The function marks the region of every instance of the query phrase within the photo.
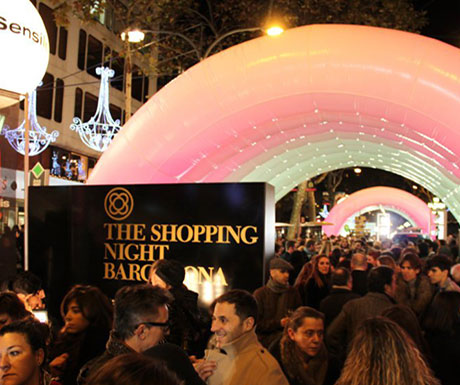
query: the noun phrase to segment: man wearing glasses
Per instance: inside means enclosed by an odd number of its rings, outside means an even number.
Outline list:
[[[172,300],[171,296],[166,290],[156,286],[146,285],[125,286],[118,290],[115,296],[114,311],[114,323],[106,349],[103,354],[84,365],[77,380],[77,384],[84,384],[91,374],[95,373],[105,363],[118,355],[137,352],[156,357],[164,358],[167,367],[173,371],[180,370],[184,372],[180,377],[187,380],[186,384],[204,384],[199,378],[185,354],[180,348],[169,344],[158,345],[168,331],[168,305]],[[174,352],[176,361],[180,361],[181,356],[186,358],[183,362],[184,367],[177,368],[177,362],[170,364],[167,355],[172,355]],[[158,346],[158,351],[148,349]]]

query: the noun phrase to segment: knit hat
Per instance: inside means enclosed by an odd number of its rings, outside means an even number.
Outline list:
[[[181,286],[184,280],[185,276],[184,266],[177,261],[173,260],[166,260],[164,259],[157,262],[156,267],[155,274],[159,277],[167,284],[174,288]]]
[[[293,266],[288,262],[282,258],[278,257],[274,257],[270,262],[270,270],[275,269],[290,271],[294,270],[293,269]]]

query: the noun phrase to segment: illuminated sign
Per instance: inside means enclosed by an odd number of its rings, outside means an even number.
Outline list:
[[[5,54],[0,62],[0,71],[2,75],[0,78],[0,89],[22,94],[30,92],[37,87],[44,75],[48,65],[49,55],[49,44],[47,32],[44,24],[39,13],[30,0],[16,0],[12,1],[4,1],[0,2],[0,45]]]
[[[241,288],[252,291],[264,284],[264,265],[274,252],[274,195],[272,186],[262,183],[225,183],[221,184],[201,184],[49,187],[30,188],[30,244],[35,246],[31,254],[30,268],[54,286],[50,291],[63,294],[72,283],[85,283],[97,285],[111,296],[122,285],[147,282],[152,262],[161,259],[176,259],[184,265],[186,274],[184,283],[191,289],[199,293],[201,305],[208,304],[219,295],[231,288]],[[56,299],[56,312],[59,307]]]

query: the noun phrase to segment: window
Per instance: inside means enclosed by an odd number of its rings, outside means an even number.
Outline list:
[[[104,46],[103,67],[110,67],[111,57],[111,51],[110,47],[106,46]]]
[[[78,55],[78,60],[77,64],[79,69],[83,70],[85,69],[86,47],[86,43],[87,35],[85,31],[81,29],[80,30],[79,34]]]
[[[63,96],[64,98],[64,83],[62,79],[57,78],[56,80],[55,89],[55,95],[54,116],[54,120],[59,123],[62,122]]]
[[[77,87],[75,91],[75,99],[74,116],[80,118],[81,120],[82,116],[83,94],[83,92],[81,88]]]
[[[124,60],[116,51],[112,51],[112,56],[111,67],[115,72],[114,76],[111,80],[111,86],[121,91],[123,91],[124,76]]]
[[[97,107],[98,98],[92,94],[88,92],[85,92],[84,107],[83,123],[84,122],[88,122],[94,115],[96,113]]]
[[[86,69],[88,73],[95,77],[99,78],[95,71],[97,67],[101,67],[103,52],[103,44],[97,39],[90,34],[88,37],[88,45],[86,63]]]
[[[63,60],[67,59],[66,58],[67,44],[67,40],[68,34],[67,29],[63,27],[60,27],[59,32],[59,39],[58,56]]]
[[[50,53],[54,55],[56,54],[57,32],[57,28],[56,24],[54,20],[53,10],[41,2],[39,5],[39,12],[44,22],[47,32],[49,40],[50,49]]]
[[[37,88],[37,115],[51,120],[52,115],[53,93],[54,80],[54,76],[48,73],[46,73],[43,79],[43,85]]]
[[[110,104],[109,107],[110,112],[113,119],[115,121],[118,119],[120,122],[121,125],[122,112],[121,108],[112,104]]]

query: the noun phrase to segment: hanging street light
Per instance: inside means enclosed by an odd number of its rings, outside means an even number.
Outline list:
[[[119,119],[114,121],[111,115],[109,107],[109,82],[108,80],[114,76],[114,71],[106,67],[100,67],[96,69],[96,73],[101,76],[101,81],[97,109],[95,114],[88,122],[83,123],[79,117],[74,117],[73,122],[70,126],[70,129],[78,132],[83,143],[89,147],[99,152],[104,152],[110,144],[117,133],[121,130],[120,121]]]

